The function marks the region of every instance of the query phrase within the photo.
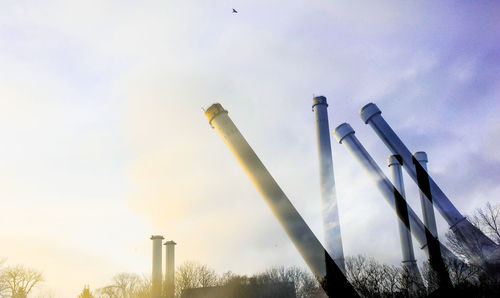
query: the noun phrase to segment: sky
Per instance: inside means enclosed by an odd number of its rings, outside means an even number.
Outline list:
[[[219,101],[258,155],[320,240],[322,236],[317,152],[313,114],[311,108],[313,94],[327,96],[331,131],[344,121],[353,125],[356,135],[388,176],[387,159],[390,152],[358,115],[361,107],[370,102],[376,103],[391,126],[412,151],[427,151],[429,172],[459,210],[465,215],[488,202],[497,202],[500,189],[500,100],[500,4],[496,1],[459,2],[385,1],[189,1],[0,1],[0,119],[0,255],[6,266],[20,264],[42,271],[46,279],[36,295],[74,298],[87,283],[93,289],[108,285],[113,275],[122,272],[151,274],[151,234],[160,234],[176,243],[176,264],[189,260],[207,264],[218,272],[255,273],[275,265],[306,265],[217,132],[210,127],[202,109]],[[335,142],[332,135],[334,170],[345,255],[363,254],[391,264],[399,264],[401,256],[395,216],[364,171],[342,145]],[[416,186],[405,176],[407,202],[420,214],[420,205]],[[448,230],[446,222],[437,214],[440,237]],[[426,259],[414,240],[417,259]]]

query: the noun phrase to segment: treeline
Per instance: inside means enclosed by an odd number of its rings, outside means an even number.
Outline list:
[[[347,278],[361,296],[366,297],[424,297],[436,295],[435,291],[438,287],[436,276],[426,261],[419,267],[422,279],[420,284],[401,266],[382,264],[374,259],[359,255],[352,257],[347,257],[345,261]],[[192,288],[222,286],[234,283],[246,284],[259,283],[294,282],[297,298],[312,297],[324,297],[324,293],[308,270],[296,267],[274,267],[252,276],[240,275],[229,272],[218,274],[212,269],[207,266],[193,262],[185,262],[176,269],[176,297],[180,297],[182,290]],[[453,287],[452,292],[463,297],[500,297],[500,284],[498,279],[485,273],[484,268],[466,262],[471,257],[466,249],[452,232],[447,232],[446,237],[448,247],[462,260],[444,260]],[[112,285],[96,290],[96,297],[121,298],[135,297],[140,298],[150,297],[150,279],[131,274],[121,274],[114,277]],[[500,204],[493,204],[487,203],[485,207],[477,209],[468,219],[478,228],[486,234],[496,243],[500,245]],[[88,298],[94,296],[81,296],[81,298]]]
[[[346,276],[359,294],[365,297],[417,297],[438,296],[440,292],[435,290],[439,288],[437,275],[431,268],[428,262],[424,262],[419,268],[423,283],[419,283],[412,275],[402,267],[378,263],[375,259],[358,256],[346,258]],[[456,297],[500,297],[500,268],[497,268],[497,277],[487,274],[485,268],[467,261],[473,259],[468,248],[464,246],[462,241],[450,230],[446,235],[447,246],[459,259],[443,259],[453,287],[448,291]],[[500,204],[487,203],[484,207],[476,209],[468,219],[472,224],[492,239],[496,244],[500,246]],[[484,251],[477,240],[477,251]],[[500,263],[500,258],[496,263]]]
[[[19,265],[15,266],[1,267],[5,261],[0,261],[0,297],[25,298],[41,283],[43,282],[43,277],[42,273],[36,270]]]
[[[180,295],[184,289],[203,287],[225,286],[232,284],[265,284],[288,283],[293,283],[295,287],[296,297],[323,297],[323,292],[316,280],[306,269],[294,266],[289,267],[279,266],[273,267],[263,272],[249,276],[245,275],[240,275],[229,272],[218,275],[214,270],[209,268],[205,265],[201,265],[193,262],[186,262],[179,267],[176,271],[176,297],[180,297]]]
[[[369,258],[359,255],[355,257],[348,257],[346,260],[346,277],[356,290],[363,297],[377,298],[402,297],[442,297],[440,292],[436,291],[439,287],[437,277],[430,267],[428,262],[424,262],[419,268],[423,283],[421,284],[401,266],[388,265],[377,262],[374,258]],[[500,297],[500,281],[493,277],[489,276],[478,266],[470,265],[458,260],[445,260],[445,264],[451,280],[453,288],[447,293],[453,293],[454,297]]]
[[[208,266],[194,262],[188,261],[180,265],[176,270],[175,287],[176,291],[175,296],[180,297],[183,290],[191,288],[223,286],[234,284],[264,284],[284,282],[293,282],[294,284],[297,297],[325,297],[322,290],[312,275],[305,269],[293,266],[289,267],[280,266],[271,268],[263,272],[249,276],[236,274],[230,271],[222,274],[218,274]],[[111,283],[104,287],[91,291],[88,286],[85,286],[78,298],[151,298],[151,281],[149,277],[126,273],[121,273],[112,278]]]
[[[313,298],[326,297],[316,280],[308,270],[294,266],[290,267],[278,266],[250,276],[237,274],[230,272],[219,274],[209,267],[195,262],[185,262],[176,269],[176,297],[181,297],[182,290],[192,288],[222,286],[233,284],[262,284],[284,282],[294,282],[296,298]],[[403,297],[429,297],[437,287],[436,280],[427,262],[420,267],[425,288],[410,289],[411,280],[408,280],[408,275],[402,267],[380,263],[373,258],[358,255],[354,257],[347,257],[345,261],[347,278],[362,297],[376,298]],[[462,262],[448,261],[446,263],[454,289],[454,293],[460,293],[462,297],[500,297],[500,282],[483,274],[481,268],[474,266],[470,266]],[[133,274],[122,273],[114,277],[111,284],[96,290],[94,295],[90,295],[89,288],[84,289],[88,294],[82,293],[78,298],[151,298],[151,286],[150,279]]]
[[[439,297],[434,290],[438,288],[436,276],[426,261],[419,267],[423,283],[416,287],[417,282],[411,279],[409,274],[400,266],[383,264],[372,258],[359,255],[346,258],[346,277],[362,297],[376,298],[423,297],[432,296]],[[285,282],[294,284],[297,298],[316,298],[325,296],[318,283],[307,269],[296,267],[273,267],[263,272],[249,276],[236,274],[232,272],[218,274],[208,266],[194,262],[186,262],[177,267],[175,275],[176,298],[180,297],[183,289],[231,285],[268,284]],[[500,297],[500,281],[495,277],[486,274],[484,268],[464,261],[470,258],[468,251],[452,233],[447,233],[446,238],[448,246],[461,260],[445,260],[445,264],[452,283],[454,296],[467,297]],[[149,276],[142,276],[131,273],[121,273],[114,276],[107,286],[92,290],[88,285],[83,288],[77,298],[151,298],[151,280]],[[4,262],[0,261],[0,297],[11,298],[26,298],[32,295],[34,289],[44,281],[42,272],[22,266],[3,266]],[[500,204],[492,204],[488,203],[482,208],[476,210],[473,215],[468,217],[472,223],[486,234],[496,243],[500,245]]]

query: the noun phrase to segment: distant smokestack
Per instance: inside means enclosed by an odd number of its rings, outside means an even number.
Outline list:
[[[360,112],[360,116],[365,123],[370,125],[376,133],[393,154],[397,154],[401,155],[403,162],[403,166],[409,175],[424,193],[428,200],[433,203],[450,226],[450,228],[457,237],[468,249],[470,253],[474,256],[470,261],[483,266],[493,275],[500,275],[500,246],[495,243],[482,232],[468,221],[455,207],[445,194],[428,174],[426,170],[422,167],[420,163],[415,161],[409,150],[388,124],[382,116],[379,108],[374,103],[369,103],[362,108]]]
[[[175,247],[176,243],[173,241],[169,241],[164,244],[166,253],[165,272],[165,294],[166,298],[174,298],[175,288],[175,282],[174,284],[175,276]]]
[[[429,230],[437,237],[437,228],[434,211],[433,204],[430,200],[428,200],[424,193],[419,189],[421,205],[423,215],[423,219],[424,223]],[[414,162],[419,162],[423,169],[427,172],[427,163],[428,161],[426,152],[416,152],[413,154]]]
[[[402,221],[398,219],[398,224],[402,254],[402,264],[405,269],[405,273],[409,274],[411,278],[409,279],[410,283],[406,286],[414,293],[423,288],[423,281],[418,268],[414,253],[410,229],[405,226]],[[406,198],[401,166],[402,164],[400,155],[391,155],[388,159],[388,165],[391,169],[392,176],[394,185],[397,190],[401,194],[403,198]],[[405,217],[408,217],[408,211],[405,205],[402,212],[406,212]]]
[[[321,244],[268,171],[229,117],[227,111],[219,104],[213,104],[205,112],[211,126],[215,128],[223,140],[272,211],[324,290],[329,297],[360,297]]]
[[[152,297],[154,298],[161,297],[162,291],[162,241],[164,237],[160,235],[154,235],[149,238],[153,241],[152,260]]]
[[[332,154],[328,116],[327,109],[328,106],[326,97],[322,96],[313,97],[313,104],[312,109],[314,113],[316,128],[316,134],[318,149],[320,176],[320,187],[322,202],[322,209],[323,229],[326,249],[342,271],[345,271],[343,248],[341,234],[336,195]]]

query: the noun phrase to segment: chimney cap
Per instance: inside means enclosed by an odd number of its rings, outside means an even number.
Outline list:
[[[342,143],[342,140],[347,136],[351,134],[354,134],[355,132],[351,126],[347,123],[344,123],[335,128],[333,133],[335,137],[339,143]]]
[[[413,157],[418,161],[421,162],[428,162],[428,160],[426,152],[420,151],[413,153]]]
[[[205,112],[205,114],[209,121],[209,123],[212,127],[211,123],[214,118],[218,115],[222,113],[228,113],[227,110],[224,109],[221,104],[217,103],[213,103]]]
[[[166,242],[162,245],[176,245],[177,243],[171,240]]]
[[[367,104],[361,108],[360,113],[360,117],[366,125],[371,118],[372,117],[377,114],[381,114],[381,110],[373,103],[369,103]]]
[[[327,100],[325,96],[315,96],[313,99],[313,103],[312,108],[315,109],[313,108],[317,105],[326,105],[328,108]]]
[[[152,235],[150,239],[152,240],[156,240],[159,239],[161,240],[166,239],[161,235]]]
[[[393,165],[400,165],[400,167],[403,163],[402,158],[399,154],[394,154],[396,155],[390,155],[388,158],[388,165],[389,167]]]

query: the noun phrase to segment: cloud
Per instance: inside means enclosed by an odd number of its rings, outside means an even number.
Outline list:
[[[497,150],[498,75],[496,3],[460,4],[450,2],[406,4],[393,3],[311,2],[292,1],[284,5],[272,2],[232,3],[218,1],[205,4],[176,1],[154,1],[146,3],[107,1],[72,3],[54,1],[40,5],[5,1],[0,12],[1,63],[6,70],[0,74],[0,131],[4,139],[1,157],[2,197],[10,198],[1,218],[11,211],[9,220],[22,219],[27,221],[16,230],[26,238],[3,232],[0,237],[22,247],[40,248],[46,261],[58,252],[68,257],[60,260],[81,269],[61,293],[74,296],[93,273],[91,263],[104,263],[109,270],[91,282],[96,284],[120,270],[148,272],[150,256],[149,234],[160,233],[177,242],[178,263],[191,258],[208,264],[220,271],[254,272],[275,264],[304,264],[270,211],[214,130],[210,128],[201,108],[220,101],[258,155],[318,237],[322,239],[317,159],[311,103],[312,93],[328,96],[331,130],[344,121],[352,124],[358,137],[386,173],[387,150],[370,128],[359,120],[359,109],[370,100],[378,104],[388,122],[412,150],[426,150],[430,157],[429,168],[460,210],[468,212],[493,195],[498,164]],[[400,263],[396,218],[366,176],[340,144],[332,144],[345,254],[365,253],[382,260]],[[37,264],[35,256],[25,257],[11,248],[8,260]],[[34,234],[60,236],[61,241],[33,243]],[[419,204],[416,188],[407,180],[407,195],[412,205]],[[50,273],[53,287],[59,287],[64,276]],[[240,13],[235,17],[228,8],[234,4]],[[69,232],[71,228],[83,236],[79,241]],[[92,218],[88,230],[81,222]],[[440,220],[440,232],[448,229]]]

